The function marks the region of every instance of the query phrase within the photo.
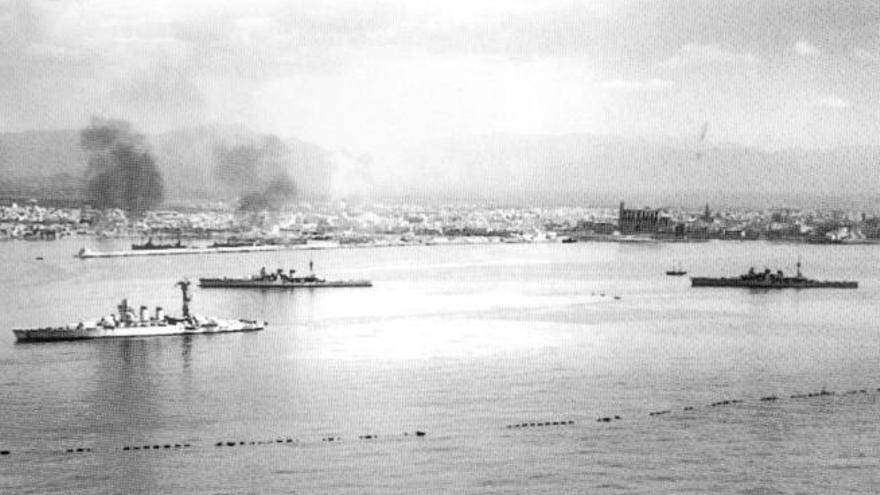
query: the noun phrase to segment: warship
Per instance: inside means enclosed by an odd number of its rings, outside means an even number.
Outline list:
[[[262,241],[264,240],[257,239],[239,238],[233,237],[223,241],[216,241],[207,247],[212,248],[230,248],[247,247],[260,246],[274,243]]]
[[[178,249],[187,248],[182,244],[180,239],[177,240],[177,242],[172,244],[154,243],[151,237],[143,244],[131,244],[131,250],[153,250],[174,249]]]
[[[372,283],[367,280],[327,280],[316,276],[313,272],[313,262],[309,261],[309,274],[305,276],[295,276],[295,270],[291,269],[286,273],[280,268],[270,274],[263,266],[258,274],[247,278],[199,278],[199,286],[203,288],[239,288],[272,289],[319,288],[360,287],[372,287]]]
[[[264,329],[266,323],[249,320],[224,320],[190,313],[189,304],[192,298],[189,292],[190,281],[184,280],[176,284],[182,291],[182,317],[167,316],[161,307],[156,307],[154,314],[150,315],[146,306],[141,306],[138,315],[124,298],[118,306],[118,313],[105,316],[96,320],[63,326],[25,329],[13,329],[17,342],[39,342],[110,338],[161,336],[256,331]]]
[[[747,273],[734,278],[723,277],[719,278],[705,277],[691,277],[692,287],[741,287],[759,289],[768,289],[791,288],[801,289],[810,288],[830,288],[853,289],[858,288],[858,281],[829,281],[809,279],[803,276],[801,272],[801,264],[798,260],[796,276],[792,277],[786,277],[781,269],[774,273],[767,269],[762,272],[756,272],[752,267]]]

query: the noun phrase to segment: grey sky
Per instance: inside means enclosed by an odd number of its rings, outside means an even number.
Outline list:
[[[157,131],[206,123],[240,123],[259,131],[299,137],[328,147],[378,153],[432,138],[501,132],[540,134],[589,133],[657,138],[696,135],[704,121],[710,122],[709,140],[769,148],[876,144],[880,131],[880,2],[816,1],[600,1],[498,0],[354,2],[115,0],[48,1],[0,0],[0,131],[80,127],[94,114],[129,119],[138,130]]]

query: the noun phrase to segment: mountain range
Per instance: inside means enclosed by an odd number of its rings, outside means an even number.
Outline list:
[[[399,198],[427,201],[486,201],[522,204],[613,204],[622,199],[636,204],[697,205],[707,202],[715,204],[771,204],[775,202],[855,201],[874,200],[880,179],[880,146],[845,147],[822,150],[787,149],[771,151],[731,144],[712,144],[671,139],[658,141],[579,134],[557,136],[495,134],[434,140],[373,157],[358,157],[346,152],[334,152],[295,138],[285,138],[287,171],[304,198],[343,198],[355,196],[378,199]],[[217,177],[216,146],[259,141],[261,135],[239,126],[204,126],[145,136],[163,176],[167,200],[206,200],[229,199],[231,192]],[[75,130],[52,130],[0,134],[0,190],[20,187],[72,192],[78,189],[88,161]]]
[[[613,204],[622,199],[668,205],[699,205],[707,202],[730,205],[770,205],[785,202],[803,205],[825,202],[833,203],[874,200],[880,180],[880,147],[845,147],[822,150],[787,149],[770,151],[730,144],[709,144],[672,139],[659,141],[578,134],[562,136],[497,135],[438,140],[405,153],[400,161],[411,165],[403,168],[409,175],[398,179],[415,196],[435,195],[460,197],[528,198],[533,202],[548,203]],[[418,177],[431,178],[419,182]]]

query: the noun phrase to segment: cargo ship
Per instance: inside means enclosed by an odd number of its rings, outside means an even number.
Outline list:
[[[273,272],[267,272],[264,266],[259,273],[248,278],[199,278],[199,286],[203,288],[239,288],[272,289],[319,288],[364,287],[372,287],[372,283],[368,280],[327,280],[316,276],[313,272],[313,264],[310,260],[309,267],[310,274],[303,276],[295,276],[295,270],[291,269],[286,273],[280,268]]]
[[[177,283],[181,290],[183,302],[181,317],[167,316],[161,307],[157,307],[154,314],[150,315],[146,306],[142,306],[137,314],[124,298],[117,308],[119,313],[107,315],[96,320],[63,326],[25,329],[13,329],[17,342],[42,342],[92,339],[203,334],[256,331],[264,329],[266,323],[243,319],[233,320],[226,320],[192,314],[189,310],[190,295],[189,290],[190,282],[185,280]]]
[[[825,288],[854,289],[858,288],[858,281],[831,281],[808,279],[801,274],[801,263],[797,262],[797,274],[792,277],[786,277],[781,269],[774,273],[767,269],[762,272],[756,272],[752,267],[747,273],[734,278],[723,277],[719,278],[705,277],[691,277],[692,287],[741,287],[759,289],[768,289],[791,288],[801,289],[812,288]]]

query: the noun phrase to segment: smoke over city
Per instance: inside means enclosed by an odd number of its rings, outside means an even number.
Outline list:
[[[93,118],[89,126],[80,132],[80,145],[88,156],[88,166],[85,173],[85,192],[96,208],[120,208],[130,212],[140,212],[154,208],[164,200],[164,185],[162,177],[150,152],[147,148],[142,135],[135,133],[128,122],[111,119]]]
[[[279,175],[270,181],[268,185],[263,190],[247,194],[240,198],[240,209],[247,211],[274,210],[279,209],[296,197],[297,191],[295,184],[287,175]]]
[[[297,197],[297,186],[289,174],[290,154],[286,146],[276,135],[263,136],[258,142],[230,146],[225,144],[216,146],[214,150],[216,176],[227,189],[239,197],[240,207],[244,211],[277,210],[292,202]]]

